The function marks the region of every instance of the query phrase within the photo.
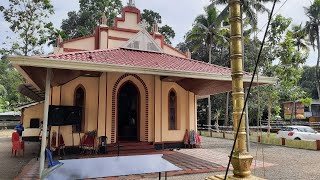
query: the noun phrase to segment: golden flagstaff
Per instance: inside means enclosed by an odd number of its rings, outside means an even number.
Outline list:
[[[246,145],[246,139],[245,122],[243,119],[245,116],[244,111],[242,116],[241,116],[244,105],[243,78],[243,68],[242,33],[241,28],[242,24],[241,5],[241,0],[229,0],[229,10],[230,32],[230,57],[232,73],[232,86],[233,108],[233,114],[232,114],[234,134],[236,141],[234,150],[232,154],[231,161],[233,168],[233,174],[226,177],[223,175],[219,175],[207,178],[208,180],[229,179],[263,179],[251,175],[250,169],[253,157],[247,152]],[[236,134],[238,129],[240,118],[242,118],[239,129],[238,136],[236,139]]]

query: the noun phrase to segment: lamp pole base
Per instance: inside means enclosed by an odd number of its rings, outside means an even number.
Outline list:
[[[232,175],[228,175],[226,179],[229,180],[266,180],[266,179],[258,177],[251,175],[247,177],[243,178],[239,177],[235,177],[235,176],[231,174]],[[217,175],[213,176],[206,178],[206,180],[224,180],[225,175]]]

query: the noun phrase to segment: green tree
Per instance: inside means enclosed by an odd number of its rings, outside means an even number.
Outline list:
[[[68,39],[68,35],[63,31],[58,29],[52,29],[50,33],[49,40],[48,44],[46,45],[51,46],[51,45],[54,46],[56,45],[57,38],[59,38],[59,36],[63,39],[61,40]]]
[[[171,44],[171,38],[172,40],[175,36],[175,33],[173,29],[171,29],[173,28],[167,25],[165,25],[159,28],[159,32],[163,35],[165,40],[167,44]]]
[[[305,7],[305,12],[309,19],[310,20],[306,22],[305,28],[308,35],[309,36],[309,40],[314,49],[317,47],[318,56],[317,61],[315,74],[316,76],[316,86],[318,94],[318,99],[320,100],[320,54],[320,39],[319,34],[320,20],[320,0],[315,0],[311,6],[309,7]]]
[[[307,58],[307,54],[301,52],[296,49],[293,38],[293,34],[288,31],[283,42],[280,43],[280,48],[278,52],[279,62],[275,69],[277,76],[279,79],[279,94],[282,99],[285,100],[293,101],[294,103],[292,110],[291,117],[291,123],[292,123],[295,106],[295,102],[301,98],[306,97],[306,94],[301,87],[297,85],[301,77],[302,77],[303,69],[300,65],[304,64]]]
[[[295,46],[296,46],[298,51],[303,50],[308,52],[309,50],[307,40],[307,34],[305,30],[302,26],[302,24],[298,25],[294,25],[292,26],[292,30],[288,33],[292,33],[292,37],[294,42],[293,42]]]
[[[315,66],[309,67],[311,66],[303,66],[303,73],[301,79],[300,79],[298,84],[307,94],[307,96],[312,98],[313,99],[317,99],[318,97],[318,95],[316,85],[316,77],[314,72],[315,72],[316,67]]]
[[[205,8],[205,14],[197,16],[195,20],[194,25],[191,31],[187,34],[186,39],[188,41],[193,41],[194,43],[192,48],[193,52],[203,45],[207,47],[209,58],[209,62],[211,65],[212,61],[212,48],[214,44],[219,40],[217,39],[222,39],[226,37],[224,33],[225,33],[226,28],[222,26],[222,22],[223,22],[225,16],[223,13],[219,13],[215,6],[209,6]]]
[[[269,12],[269,11],[264,5],[264,3],[271,2],[273,2],[273,0],[241,0],[241,10],[246,16],[246,17],[242,19],[246,19],[249,20],[250,25],[252,25],[252,27],[256,28],[257,24],[257,17],[255,11],[262,13]],[[228,12],[229,10],[228,0],[212,0],[213,4],[212,2],[211,6],[214,4],[227,4],[227,5],[224,10],[224,11]]]
[[[150,32],[152,31],[152,27],[154,23],[160,24],[162,23],[161,16],[159,13],[151,10],[144,9],[142,13],[141,14],[141,18],[145,20],[150,25],[147,30]],[[171,44],[171,38],[172,40],[175,36],[175,33],[173,29],[169,25],[165,25],[160,27],[159,28],[159,32],[163,35],[166,42],[166,43]]]
[[[27,99],[18,92],[17,87],[24,82],[24,80],[20,74],[13,68],[7,60],[5,60],[5,56],[4,55],[0,61],[0,109],[3,111],[8,111],[13,109],[14,105],[21,104],[26,102],[30,101]]]
[[[52,30],[52,23],[47,21],[49,16],[54,13],[53,7],[49,0],[9,0],[9,7],[0,6],[0,11],[3,13],[5,21],[7,21],[10,25],[10,29],[13,33],[18,34],[19,38],[15,38],[7,37],[7,42],[4,43],[11,47],[8,49],[2,49],[2,54],[14,54],[27,56],[28,55],[36,54],[42,52],[41,45],[45,44],[48,38],[48,33],[51,28]]]
[[[100,21],[103,13],[105,14],[108,20],[108,24],[109,26],[113,25],[115,16],[120,15],[122,9],[122,5],[121,0],[79,0],[80,8],[79,12],[73,11],[68,12],[68,18],[63,20],[62,23],[61,28],[64,33],[67,34],[70,39],[72,39],[92,34],[93,30]]]

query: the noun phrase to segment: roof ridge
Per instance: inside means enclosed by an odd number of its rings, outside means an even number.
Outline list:
[[[47,58],[53,57],[57,57],[65,55],[81,54],[87,53],[98,52],[107,51],[118,50],[121,48],[110,48],[108,49],[102,49],[88,50],[80,51],[72,52],[68,52],[57,54],[51,54],[46,56],[42,56],[42,57]]]

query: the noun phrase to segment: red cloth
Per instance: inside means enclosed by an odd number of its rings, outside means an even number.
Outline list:
[[[184,144],[189,144],[189,133],[187,129],[184,136]]]
[[[200,145],[201,144],[201,140],[199,135],[196,133],[195,132],[196,138],[196,144]]]

